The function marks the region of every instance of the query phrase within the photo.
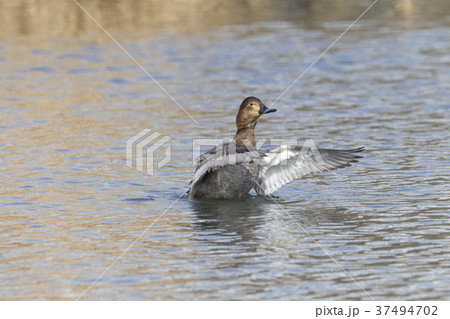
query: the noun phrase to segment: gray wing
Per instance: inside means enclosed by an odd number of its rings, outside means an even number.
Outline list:
[[[255,188],[258,195],[268,195],[284,185],[296,179],[309,175],[313,175],[332,170],[349,166],[353,163],[358,162],[357,159],[362,157],[354,154],[364,151],[364,147],[347,150],[321,149],[313,148],[303,148],[299,146],[281,146],[267,153],[263,159],[264,161],[259,171],[258,178]]]
[[[224,166],[237,165],[254,162],[255,160],[262,159],[265,153],[254,149],[249,150],[247,147],[241,145],[237,145],[233,143],[227,143],[215,147],[200,156],[198,162],[196,170],[192,181],[191,182],[193,188],[198,181],[209,172],[212,172]]]

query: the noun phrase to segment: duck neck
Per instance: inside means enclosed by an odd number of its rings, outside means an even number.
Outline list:
[[[256,144],[254,132],[254,127],[253,123],[248,125],[239,127],[233,140],[234,143],[245,146],[249,144],[250,142],[250,145],[255,146]]]

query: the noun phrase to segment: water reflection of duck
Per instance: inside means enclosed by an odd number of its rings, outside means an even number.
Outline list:
[[[355,154],[363,151],[364,147],[348,150],[320,149],[311,148],[305,149],[295,145],[283,145],[269,151],[257,150],[254,131],[258,119],[264,114],[277,111],[267,107],[256,97],[247,97],[240,106],[236,119],[237,132],[232,142],[221,144],[201,155],[188,194],[189,198],[198,198],[227,199],[238,198],[248,194],[253,187],[258,195],[268,195],[293,180],[308,175],[313,175],[323,172],[349,166],[361,157]]]
[[[270,207],[264,199],[252,198],[250,197],[239,200],[228,200],[224,201],[210,200],[196,200],[192,201],[193,209],[196,214],[197,219],[196,223],[200,228],[204,230],[216,232],[227,238],[231,241],[249,241],[255,238],[255,230],[265,222],[265,212],[270,211]],[[204,239],[208,239],[207,235]]]

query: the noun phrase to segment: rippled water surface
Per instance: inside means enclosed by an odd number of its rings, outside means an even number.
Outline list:
[[[195,119],[199,126],[154,83],[73,1],[24,1],[0,1],[3,29],[0,39],[0,153],[0,247],[0,299],[40,299],[159,300],[321,300],[406,300],[429,299],[448,300],[450,295],[450,103],[450,53],[448,4],[438,0],[432,8],[424,1],[380,1],[275,103],[278,112],[268,115],[258,123],[257,138],[311,138],[320,146],[343,148],[366,146],[363,160],[352,167],[293,182],[277,191],[275,199],[253,196],[237,201],[188,200],[183,195],[193,173],[192,138],[231,138],[234,133],[234,116],[243,97],[254,94],[270,106],[371,2],[333,1],[245,1],[246,6],[232,1],[222,7],[203,7],[199,1],[173,7],[145,1],[120,1],[113,6],[106,1],[80,2]],[[171,137],[172,160],[151,177],[126,166],[125,142],[146,127]]]

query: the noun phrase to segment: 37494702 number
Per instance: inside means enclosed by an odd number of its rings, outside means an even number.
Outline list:
[[[437,306],[412,306],[408,307],[404,306],[376,306],[376,315],[386,315],[391,314],[404,316],[402,315],[424,315],[437,316]]]

